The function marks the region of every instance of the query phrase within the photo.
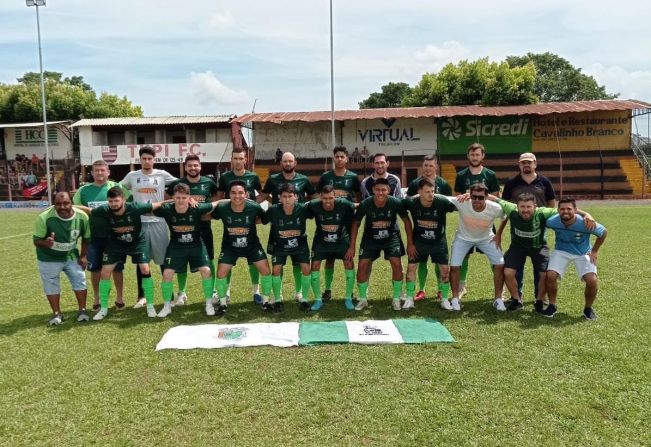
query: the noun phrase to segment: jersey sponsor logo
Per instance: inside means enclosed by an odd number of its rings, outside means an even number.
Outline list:
[[[340,226],[338,225],[326,225],[322,224],[321,227],[324,232],[330,233],[334,233],[338,232]]]
[[[52,246],[51,249],[55,251],[66,252],[73,250],[76,246],[76,241],[74,242],[66,242],[68,243],[54,241]]]
[[[337,198],[346,198],[348,195],[348,191],[339,189],[335,189],[334,191],[336,199]]]
[[[301,234],[302,234],[300,230],[281,230],[283,231],[278,231],[278,235],[282,238],[288,238],[301,236]]]
[[[189,234],[185,234],[181,235],[178,239],[178,242],[183,243],[190,243],[194,242],[194,239],[192,234],[190,232]]]
[[[173,225],[172,228],[174,232],[191,232],[195,230],[195,226],[193,225]]]
[[[323,238],[323,242],[328,243],[336,243],[338,240],[338,235],[336,234],[325,234]]]
[[[237,237],[235,241],[233,242],[232,246],[236,248],[244,248],[248,246],[248,238],[246,237]]]
[[[541,233],[539,229],[530,232],[519,230],[521,229],[514,228],[514,234],[518,236],[518,237],[527,238],[534,238],[539,237]]]
[[[375,221],[371,224],[373,229],[382,229],[391,227],[392,223],[391,221]]]
[[[145,194],[155,194],[158,192],[156,188],[138,188],[137,191],[138,193]]]
[[[89,201],[87,206],[92,209],[94,209],[104,205],[108,203],[108,201]]]
[[[204,195],[191,195],[191,198],[200,203],[202,203],[206,201],[206,199]]]
[[[416,223],[418,227],[423,228],[434,229],[438,227],[438,222],[434,221],[429,221],[416,219]]]
[[[243,227],[234,227],[230,228],[227,228],[229,236],[237,236],[248,235],[249,233],[249,228]]]
[[[113,231],[118,234],[121,234],[133,232],[135,229],[135,227],[133,226],[126,226],[122,227],[117,227],[113,228]]]
[[[299,246],[299,242],[298,239],[289,239],[288,241],[287,239],[286,247],[289,248],[296,248]]]
[[[388,230],[379,230],[375,236],[374,234],[374,239],[385,239],[389,238],[390,235]]]

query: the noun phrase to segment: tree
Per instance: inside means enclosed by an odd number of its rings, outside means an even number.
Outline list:
[[[461,61],[457,65],[448,64],[437,73],[425,73],[418,84],[414,87],[410,95],[403,99],[402,106],[409,106],[470,105],[474,104],[485,105],[503,105],[535,103],[538,99],[533,90],[536,76],[536,71],[533,64],[528,64],[518,67],[511,67],[505,62],[490,62],[488,58],[484,58],[474,61]]]
[[[358,103],[360,108],[360,109],[377,108],[391,108],[400,107],[403,101],[403,99],[411,94],[411,88],[407,83],[401,82],[389,82],[389,83],[381,87],[381,92],[374,92],[370,94],[368,98]]]
[[[573,66],[566,59],[549,52],[540,54],[528,53],[524,56],[507,56],[506,61],[510,67],[521,67],[528,64],[534,64],[537,74],[534,89],[536,95],[544,102],[561,101],[560,102],[586,100],[611,99],[617,98],[619,94],[610,94],[606,92],[605,86],[600,86],[594,78],[581,72],[581,69]]]
[[[125,97],[120,97],[103,92],[98,96],[89,84],[84,81],[82,76],[63,77],[63,73],[44,71],[44,83],[46,95],[46,108],[48,120],[75,120],[83,117],[92,118],[111,117],[144,116],[140,106],[135,106]],[[40,77],[40,73],[28,72],[22,77],[17,79],[18,84],[0,84],[0,122],[10,123],[19,122],[37,121],[42,120]]]

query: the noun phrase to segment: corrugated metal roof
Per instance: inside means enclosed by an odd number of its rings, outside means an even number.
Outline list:
[[[24,123],[18,123],[0,124],[0,128],[17,128],[38,127],[42,127],[44,122],[40,122]],[[47,123],[47,125],[66,124],[71,123],[71,121],[52,121]]]
[[[165,125],[203,124],[224,123],[229,123],[231,119],[236,115],[217,115],[215,116],[177,116],[155,117],[134,117],[112,118],[82,119],[74,123],[71,127],[96,126],[142,126]]]
[[[651,108],[651,104],[636,100],[594,100],[596,101],[554,102],[509,106],[481,106],[477,105],[455,106],[420,107],[347,110],[335,111],[335,119],[339,121],[371,119],[412,118],[434,118],[458,116],[496,116],[519,115],[541,115],[597,111],[647,109]],[[234,119],[235,122],[243,123],[248,122],[257,122],[278,123],[297,121],[306,122],[329,121],[331,117],[331,111],[316,111],[312,112],[280,112],[247,114]]]

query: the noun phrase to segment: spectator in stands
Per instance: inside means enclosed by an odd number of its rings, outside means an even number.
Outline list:
[[[31,163],[31,169],[34,171],[38,171],[40,167],[40,161],[39,157],[35,154],[32,154]]]
[[[26,177],[25,183],[27,187],[35,186],[38,182],[38,180],[36,176],[33,171],[30,171],[30,172]]]
[[[277,148],[275,154],[275,161],[276,163],[280,163],[282,159],[283,153],[281,149],[279,148]]]
[[[368,149],[364,146],[360,154],[365,163],[367,159],[368,159],[370,155]]]
[[[355,148],[352,154],[351,155],[352,161],[356,163],[359,162],[361,157],[358,147],[355,147]]]

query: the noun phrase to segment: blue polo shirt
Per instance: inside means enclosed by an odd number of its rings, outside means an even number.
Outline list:
[[[601,237],[607,229],[602,225],[597,223],[595,229],[591,231],[587,230],[582,216],[576,215],[576,221],[568,227],[564,225],[559,215],[555,215],[546,221],[546,226],[555,231],[555,249],[576,255],[585,255],[591,252],[590,235]]]

